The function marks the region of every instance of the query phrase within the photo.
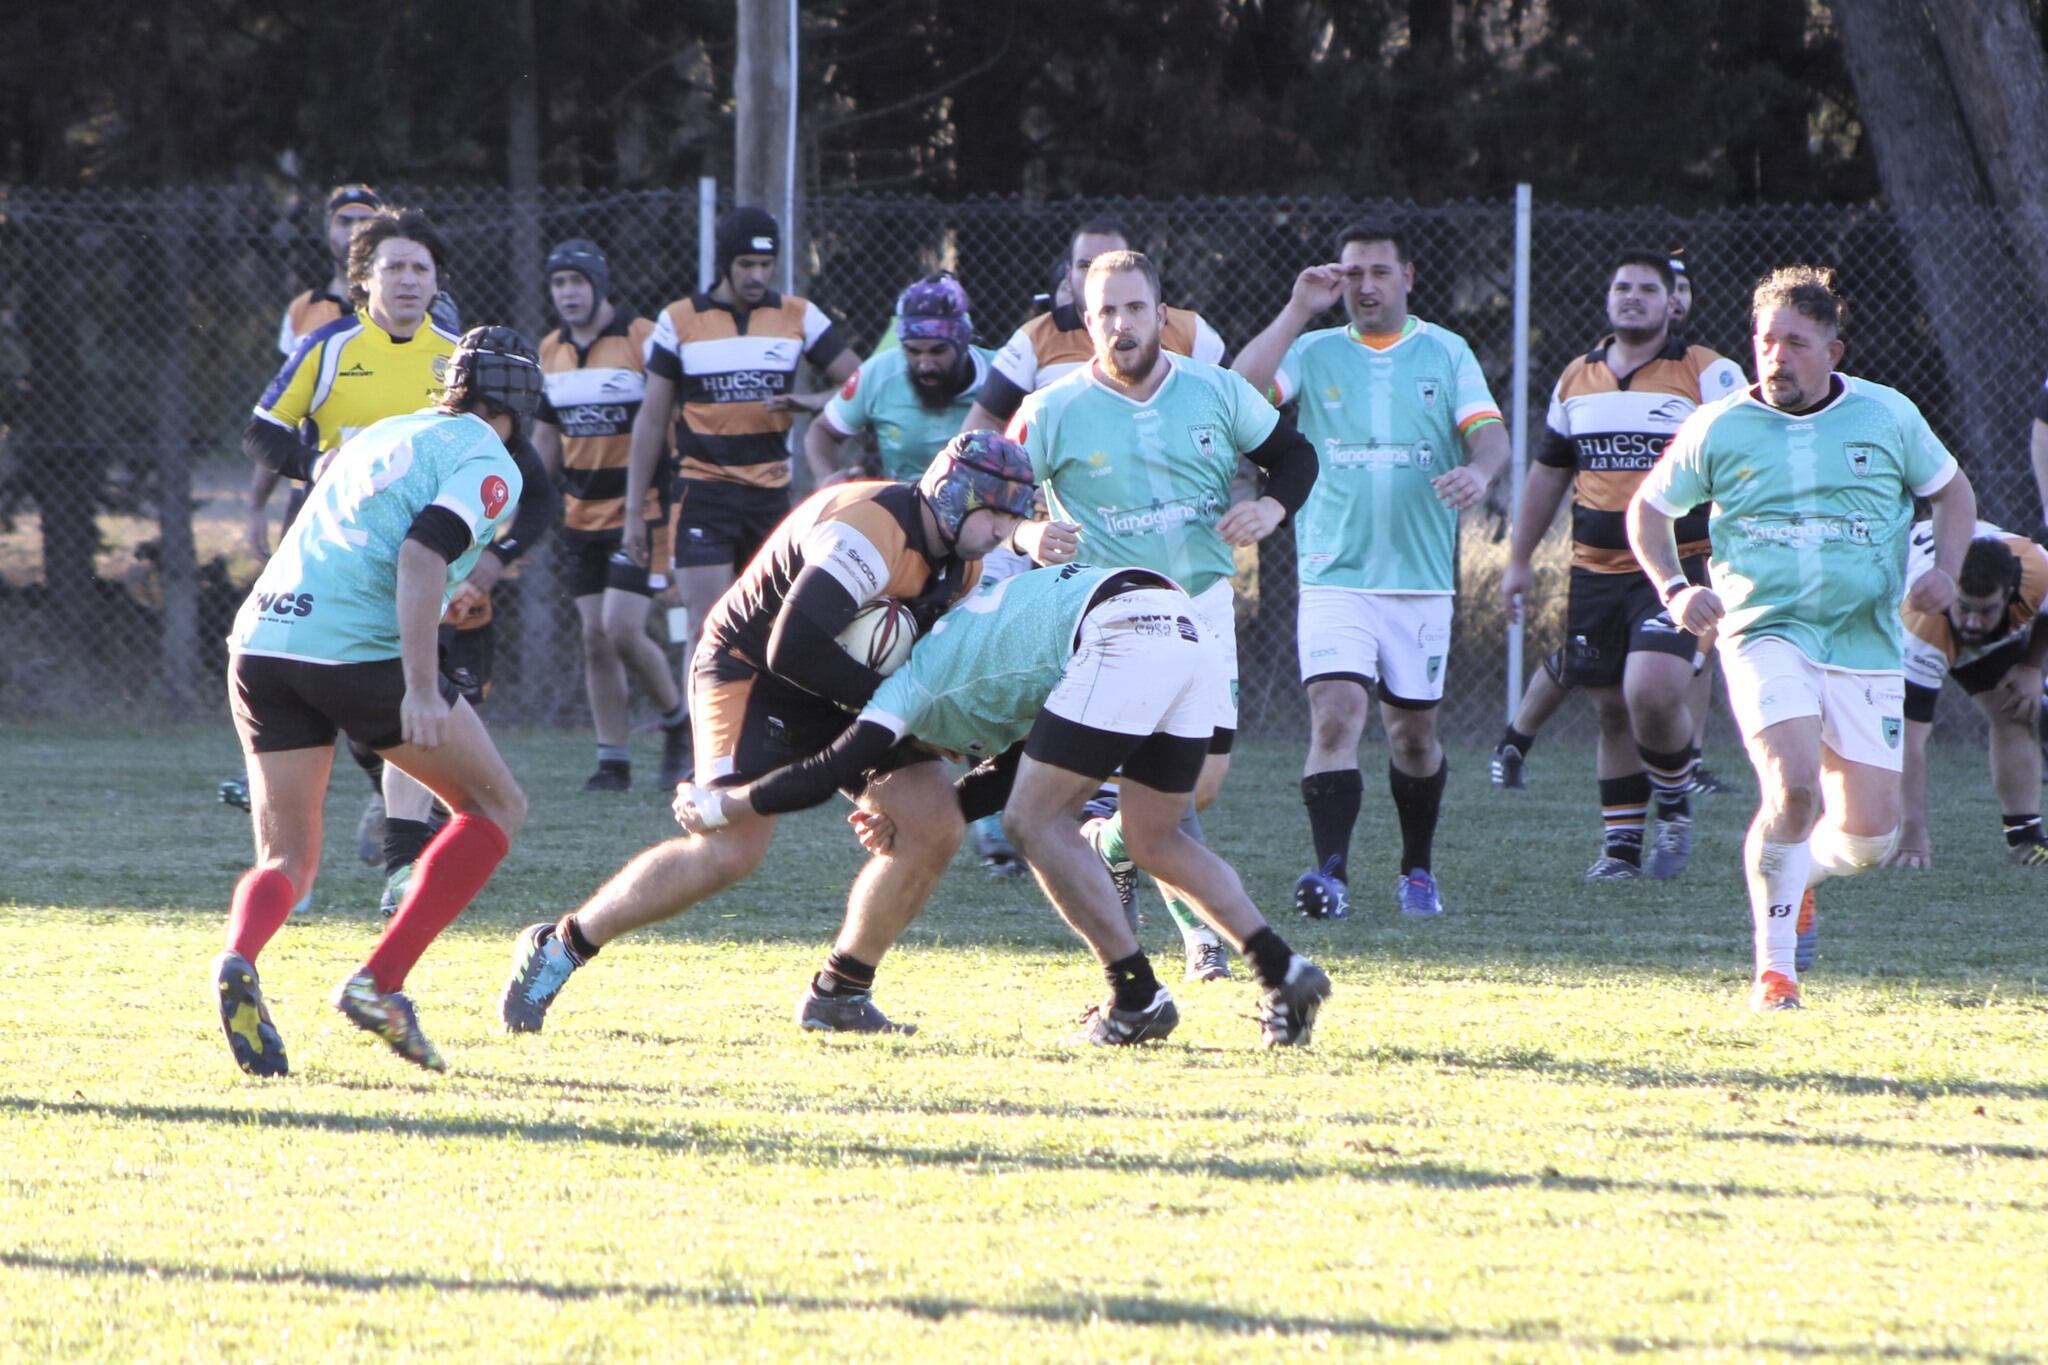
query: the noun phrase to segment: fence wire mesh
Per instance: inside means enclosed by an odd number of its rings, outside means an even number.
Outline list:
[[[0,639],[0,718],[113,712],[162,719],[221,709],[222,634],[260,563],[245,534],[250,466],[240,451],[240,429],[279,363],[277,328],[287,300],[328,277],[318,198],[281,198],[252,186],[156,190],[0,190]],[[1685,246],[1697,300],[1686,333],[1749,367],[1747,294],[1760,272],[1791,260],[1834,264],[1854,307],[1845,369],[1900,388],[1918,402],[1972,474],[1986,518],[2030,532],[2042,521],[2028,458],[2030,412],[2040,381],[2043,326],[2006,219],[1975,208],[1913,218],[1867,207],[1742,208],[1679,216],[1654,209],[1576,210],[1538,205],[1532,218],[1528,428],[1533,450],[1556,374],[1602,334],[1609,263],[1623,248]],[[971,295],[982,341],[999,346],[1045,290],[1073,225],[1101,213],[1123,219],[1162,268],[1168,301],[1201,310],[1234,349],[1258,333],[1284,301],[1296,270],[1331,256],[1336,230],[1365,211],[1393,217],[1406,231],[1418,275],[1411,310],[1467,338],[1506,410],[1512,397],[1515,214],[1511,200],[1433,206],[1309,199],[967,201],[820,195],[802,201],[793,233],[800,289],[838,318],[862,353],[885,329],[897,291],[930,268],[954,269]],[[696,192],[540,193],[385,186],[387,201],[425,207],[450,241],[446,284],[468,322],[506,321],[535,336],[548,324],[541,260],[552,241],[583,235],[606,247],[618,304],[648,314],[697,285],[699,228]],[[552,547],[542,547],[501,597],[495,711],[525,720],[572,723],[585,715],[575,615],[556,585]],[[1506,479],[1461,529],[1459,605],[1444,716],[1450,734],[1490,735],[1507,702],[1507,628],[1494,589],[1506,552],[1509,498]],[[1299,735],[1306,713],[1295,670],[1293,549],[1285,531],[1241,562],[1243,726],[1253,734]],[[1525,641],[1530,667],[1558,640],[1567,552],[1561,524],[1539,556],[1539,595]],[[1590,736],[1587,711],[1573,706],[1557,719],[1560,736]]]

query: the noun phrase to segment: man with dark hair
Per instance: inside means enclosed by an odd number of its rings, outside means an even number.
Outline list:
[[[286,1053],[260,988],[254,962],[314,878],[321,844],[322,810],[338,730],[384,755],[440,796],[454,814],[421,856],[419,874],[362,967],[341,984],[332,1002],[356,1026],[376,1034],[407,1060],[431,1070],[445,1069],[402,989],[410,969],[488,880],[524,821],[525,798],[469,705],[442,678],[435,623],[477,559],[513,516],[524,476],[506,448],[540,400],[538,360],[516,332],[492,326],[471,331],[450,350],[446,390],[432,409],[381,420],[343,444],[238,613],[229,639],[231,700],[236,728],[251,771],[256,861],[235,887],[224,952],[213,964],[216,1005],[231,1054],[244,1072],[264,1077],[288,1074]]]
[[[1024,399],[1011,423],[1011,435],[1029,450],[1052,520],[1031,523],[1018,535],[1018,547],[1039,561],[1142,568],[1164,575],[1185,589],[1216,655],[1207,675],[1212,729],[1207,758],[1185,812],[1184,833],[1202,838],[1197,812],[1213,802],[1227,773],[1238,719],[1233,549],[1264,539],[1301,505],[1315,479],[1315,456],[1302,436],[1238,376],[1221,367],[1166,351],[1162,340],[1170,313],[1159,301],[1156,271],[1144,255],[1115,250],[1094,258],[1081,292],[1095,349],[1089,363]],[[1159,887],[1183,940],[1188,978],[1213,981],[1229,974],[1219,936],[1168,881]],[[1125,907],[1135,925],[1134,872],[1117,815],[1085,827],[1106,861],[1133,891]],[[1269,473],[1265,494],[1238,498],[1232,483],[1241,457]]]
[[[858,610],[889,597],[907,603],[923,628],[977,584],[980,559],[1009,536],[1031,507],[1032,473],[1023,451],[992,432],[959,435],[935,457],[918,483],[850,482],[815,492],[785,518],[706,622],[690,689],[697,787],[736,786],[824,749],[844,730],[882,678],[836,641]],[[904,754],[860,789],[860,799],[889,815],[903,835],[894,857],[874,860],[856,881],[835,946],[798,1005],[797,1020],[805,1030],[870,1033],[915,1031],[890,1020],[871,1000],[877,966],[930,892],[961,842],[959,805],[935,754]],[[610,940],[675,915],[749,877],[769,852],[776,824],[770,816],[741,819],[717,842],[683,836],[638,854],[577,910],[555,922],[530,925],[516,940],[512,972],[499,1004],[508,1031],[537,1032],[565,982]]]
[[[1905,605],[1906,733],[1901,783],[1903,815],[1898,845],[1886,865],[1919,870],[1933,866],[1926,812],[1926,748],[1943,679],[1952,677],[1971,699],[1988,724],[1991,781],[2001,807],[2006,859],[2025,866],[2048,867],[2048,840],[2044,840],[2040,820],[2042,765],[2038,724],[2044,660],[2048,660],[2048,622],[2041,613],[2048,595],[2048,553],[2031,540],[1979,521],[1958,575],[1954,599],[1944,613],[1920,611]],[[1914,525],[1906,580],[1909,586],[1931,567],[1935,536],[1931,522]]]
[[[1587,688],[1599,720],[1597,772],[1604,829],[1603,851],[1586,874],[1585,881],[1676,877],[1690,860],[1692,823],[1689,795],[1696,760],[1689,695],[1700,640],[1675,626],[1628,546],[1624,517],[1629,499],[1684,420],[1702,404],[1739,391],[1744,378],[1733,362],[1671,333],[1669,298],[1673,275],[1666,252],[1628,251],[1616,260],[1605,297],[1609,334],[1567,366],[1554,387],[1543,441],[1523,488],[1499,592],[1510,621],[1518,618],[1536,585],[1532,561],[1568,489],[1572,494],[1572,559],[1560,684]],[[1705,578],[1706,511],[1695,508],[1678,528],[1688,574]],[[1511,726],[1495,752],[1496,765],[1518,765],[1531,739]],[[1654,793],[1657,835],[1645,859],[1645,828]]]
[[[596,734],[597,770],[583,785],[584,792],[624,791],[631,785],[629,675],[637,680],[659,709],[664,739],[658,783],[669,789],[689,773],[688,712],[665,654],[646,632],[652,596],[667,589],[667,480],[657,479],[631,516],[646,526],[655,566],[635,564],[622,549],[631,431],[645,394],[645,346],[655,324],[614,305],[608,259],[596,242],[572,238],[552,248],[544,264],[551,303],[563,325],[543,337],[539,350],[548,390],[536,423],[535,446],[544,467],[563,486],[563,582],[580,616],[586,686]]]
[[[1796,265],[1765,276],[1752,295],[1757,384],[1704,406],[1688,419],[1634,494],[1626,513],[1630,545],[1677,627],[1696,634],[1719,625],[1730,708],[1748,748],[1763,797],[1745,845],[1744,865],[1755,932],[1755,975],[1749,1006],[1759,1012],[1801,1008],[1798,957],[1810,956],[1818,919],[1811,889],[1827,878],[1855,875],[1884,861],[1899,841],[1904,689],[1900,605],[1928,614],[1947,612],[1976,519],[1970,482],[1909,399],[1894,390],[1838,373],[1844,308],[1828,271]],[[1674,527],[1701,503],[1710,503],[1710,585],[1696,584],[1685,571]],[[1931,563],[1907,591],[1903,581],[1914,496],[1933,503]]]
[[[1069,300],[1059,301],[1056,290],[1053,309],[1022,324],[994,358],[993,368],[965,422],[964,429],[1002,429],[1016,413],[1025,396],[1092,362],[1096,351],[1082,311],[1084,282],[1094,260],[1111,252],[1135,253],[1138,239],[1118,218],[1097,217],[1080,224],[1069,237],[1066,267]],[[1197,312],[1168,306],[1159,343],[1167,351],[1209,364],[1221,364],[1227,352],[1221,337]]]
[[[663,309],[645,346],[646,391],[632,430],[626,489],[626,504],[639,507],[652,485],[672,432],[677,461],[672,549],[677,587],[689,619],[684,658],[693,657],[707,616],[789,511],[790,461],[786,443],[796,371],[808,359],[836,388],[857,371],[859,362],[833,321],[810,300],[773,291],[769,282],[783,247],[779,224],[763,209],[740,205],[719,218],[715,232],[716,284],[708,291],[677,300]],[[658,572],[667,567],[651,561],[648,530],[638,518],[626,520],[621,543],[630,561]]]
[[[1338,261],[1303,269],[1278,317],[1239,355],[1235,368],[1279,407],[1299,401],[1299,421],[1320,462],[1320,474],[1297,522],[1300,667],[1311,709],[1311,737],[1301,784],[1316,860],[1295,882],[1295,905],[1312,918],[1348,914],[1349,849],[1364,790],[1357,752],[1374,692],[1391,749],[1388,780],[1402,835],[1395,899],[1404,916],[1436,916],[1445,908],[1432,870],[1433,844],[1448,769],[1435,716],[1444,688],[1453,604],[1458,513],[1479,502],[1509,457],[1506,428],[1471,349],[1461,337],[1408,312],[1416,273],[1394,224],[1375,219],[1351,224],[1340,233]],[[1341,301],[1349,326],[1306,331],[1312,321]]]

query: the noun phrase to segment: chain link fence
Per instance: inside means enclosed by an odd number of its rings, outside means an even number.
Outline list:
[[[276,331],[286,301],[328,277],[318,196],[285,200],[253,186],[148,190],[0,190],[0,720],[83,714],[165,718],[219,711],[222,636],[259,563],[244,537],[249,470],[239,431],[280,361]],[[1756,276],[1775,264],[1812,260],[1837,266],[1853,307],[1846,368],[1912,395],[1972,473],[1986,518],[2029,532],[2041,521],[2027,453],[2030,410],[2041,376],[2043,328],[2002,218],[1973,209],[1912,220],[1870,207],[1743,208],[1680,216],[1654,209],[1578,210],[1537,205],[1531,214],[1526,433],[1533,450],[1556,374],[1604,332],[1604,295],[1611,258],[1624,248],[1685,246],[1696,295],[1687,333],[1749,367],[1747,297]],[[1123,218],[1162,268],[1168,301],[1201,310],[1234,349],[1258,333],[1283,303],[1298,268],[1331,257],[1338,228],[1369,210],[1404,226],[1418,273],[1412,311],[1466,337],[1513,419],[1516,210],[1512,199],[1425,207],[1362,201],[1254,199],[1021,201],[813,196],[799,206],[799,288],[837,317],[863,354],[885,329],[897,291],[930,268],[954,269],[973,298],[982,341],[999,346],[1046,288],[1073,225],[1099,213]],[[650,314],[697,283],[700,228],[697,192],[543,193],[385,186],[387,200],[427,208],[450,240],[449,287],[468,321],[507,321],[534,336],[548,323],[541,259],[552,241],[586,235],[609,251],[617,303]],[[576,724],[585,718],[577,628],[545,545],[501,594],[495,712],[528,720]],[[1466,515],[1460,543],[1460,599],[1445,707],[1447,734],[1490,737],[1508,704],[1508,633],[1494,590],[1506,551],[1510,495],[1504,478],[1485,509]],[[1253,734],[1301,735],[1306,709],[1295,671],[1293,550],[1285,531],[1240,562],[1243,725]],[[1558,641],[1568,547],[1561,522],[1539,556],[1539,592],[1525,642],[1530,667]],[[1575,705],[1557,719],[1557,735],[1589,737],[1589,713]]]

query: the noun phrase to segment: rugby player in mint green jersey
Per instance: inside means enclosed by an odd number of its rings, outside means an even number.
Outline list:
[[[1758,778],[1762,801],[1745,843],[1744,866],[1755,931],[1755,977],[1749,1003],[1758,1012],[1801,1007],[1799,975],[1810,963],[1818,932],[1813,888],[1830,877],[1852,876],[1884,861],[1899,840],[1904,696],[1901,602],[1928,615],[1947,611],[1975,524],[1975,497],[1968,480],[1912,402],[1892,389],[1837,373],[1845,308],[1826,269],[1791,265],[1764,277],[1752,296],[1757,385],[1698,409],[1683,425],[1629,504],[1628,531],[1632,547],[1678,625],[1696,634],[1719,628],[1730,705]],[[1709,585],[1694,585],[1681,570],[1674,530],[1677,517],[1700,503],[1711,503]],[[1933,518],[1933,565],[1904,590],[1914,497],[1929,499]]]
[[[1075,817],[1104,777],[1121,768],[1123,836],[1135,864],[1176,889],[1251,962],[1264,992],[1259,1017],[1265,1046],[1306,1045],[1330,984],[1326,973],[1290,949],[1255,909],[1234,869],[1180,827],[1190,795],[1210,750],[1217,645],[1189,596],[1165,576],[1149,569],[1070,566],[1030,571],[981,588],[936,622],[905,666],[882,683],[851,728],[820,754],[733,787],[680,787],[673,807],[678,822],[693,833],[713,835],[737,818],[766,816],[816,806],[838,789],[855,789],[906,740],[984,761],[957,784],[968,819],[1002,808],[1005,827],[1061,915],[1095,951],[1111,987],[1110,999],[1090,1009],[1076,1042],[1128,1046],[1168,1035],[1179,1014],[1122,914],[1109,871],[1080,834]],[[854,821],[871,852],[887,852],[895,831],[886,817],[859,813]]]
[[[1321,473],[1297,523],[1300,667],[1311,710],[1311,734],[1301,785],[1317,861],[1295,881],[1295,906],[1311,918],[1348,914],[1348,856],[1363,789],[1357,754],[1373,692],[1378,694],[1390,750],[1389,785],[1403,837],[1395,892],[1400,913],[1417,917],[1444,913],[1431,859],[1447,771],[1435,715],[1444,690],[1451,627],[1459,512],[1478,503],[1509,458],[1507,431],[1471,349],[1461,337],[1408,312],[1416,271],[1397,226],[1369,218],[1341,230],[1338,261],[1302,271],[1282,312],[1239,356],[1234,368],[1278,404],[1299,402],[1299,424],[1321,461]],[[1349,326],[1304,332],[1311,320],[1341,301]]]
[[[1082,283],[1094,358],[1026,398],[1012,419],[1010,433],[1029,453],[1052,519],[1021,527],[1016,544],[1040,563],[1064,562],[1152,569],[1185,586],[1199,618],[1220,646],[1219,665],[1211,680],[1215,732],[1184,828],[1199,840],[1196,812],[1212,803],[1227,771],[1236,724],[1237,676],[1233,587],[1234,549],[1262,540],[1303,503],[1316,479],[1316,459],[1306,440],[1243,379],[1225,368],[1172,353],[1163,344],[1168,317],[1152,262],[1136,252],[1113,251],[1095,257]],[[1169,911],[1182,934],[1189,979],[1214,980],[1229,974],[1220,943],[1189,906],[1162,887]],[[1135,888],[1116,816],[1089,829],[1114,873]],[[1263,495],[1233,503],[1233,480],[1240,456],[1268,473]],[[1126,896],[1126,914],[1135,917],[1134,897]]]

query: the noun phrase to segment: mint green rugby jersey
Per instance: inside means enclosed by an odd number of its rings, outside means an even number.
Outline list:
[[[1316,449],[1320,473],[1295,521],[1299,576],[1301,584],[1395,593],[1443,595],[1453,593],[1458,513],[1439,502],[1431,481],[1465,462],[1465,433],[1501,415],[1470,347],[1460,336],[1412,317],[1400,340],[1380,351],[1355,340],[1347,326],[1304,333],[1289,347],[1275,374],[1275,397],[1280,404],[1299,398],[1297,426]]]
[[[843,437],[873,429],[885,479],[915,481],[942,447],[959,432],[988,375],[994,353],[986,348],[970,347],[972,374],[969,385],[944,408],[932,409],[920,401],[903,352],[893,346],[864,362],[826,405],[823,418]]]
[[[1903,668],[1900,612],[1914,496],[1936,493],[1956,475],[1957,464],[1912,402],[1893,389],[1839,374],[1840,395],[1817,412],[1793,415],[1768,406],[1752,388],[1699,408],[1680,428],[1636,494],[1669,516],[1710,501],[1711,581],[1726,610],[1721,632],[1734,641],[1753,635],[1786,639],[1818,664],[1849,671],[1890,672]]]
[[[947,612],[915,646],[909,662],[883,682],[859,718],[950,751],[979,758],[1001,753],[1026,736],[1074,653],[1076,633],[1094,592],[1119,568],[1069,565],[1038,568],[981,587]],[[1190,615],[1183,629],[1196,630]]]
[[[473,543],[447,567],[442,606],[504,523],[514,515],[523,483],[517,466],[492,428],[478,416],[427,410],[374,423],[345,443],[320,478],[239,610],[227,642],[239,652],[325,663],[373,662],[401,655],[395,600],[398,552],[419,513],[431,505],[447,508],[468,525]]]
[[[1164,574],[1196,596],[1234,572],[1233,552],[1214,527],[1231,503],[1231,484],[1239,456],[1262,445],[1278,424],[1278,414],[1241,376],[1218,366],[1163,352],[1172,370],[1153,397],[1139,404],[1094,377],[1092,362],[1027,396],[1010,424],[1009,435],[1029,452],[1052,518],[1080,526],[1077,563],[1149,569]]]

